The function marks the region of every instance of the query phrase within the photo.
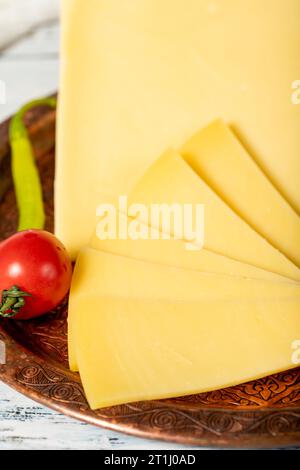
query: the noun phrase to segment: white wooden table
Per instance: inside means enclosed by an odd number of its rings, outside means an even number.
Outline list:
[[[109,450],[134,449],[179,449],[183,447],[134,438],[107,431],[84,424],[43,407],[20,395],[0,382],[0,450],[5,449],[101,449]],[[14,45],[0,55],[0,80],[6,84],[6,103],[0,105],[0,122],[14,112],[22,104],[33,98],[43,96],[57,90],[59,62],[58,55],[58,42],[59,30],[58,25],[54,24],[42,28]]]

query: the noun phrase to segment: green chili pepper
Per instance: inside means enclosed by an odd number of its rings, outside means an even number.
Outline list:
[[[33,150],[27,130],[23,120],[26,112],[37,106],[48,106],[55,109],[57,101],[55,97],[49,97],[51,98],[39,99],[31,102],[22,107],[12,119],[10,125],[9,132],[9,136],[11,148],[11,155],[12,173],[19,215],[18,231],[30,229],[43,229],[45,222],[45,216],[43,200],[42,187],[37,167],[35,161]]]

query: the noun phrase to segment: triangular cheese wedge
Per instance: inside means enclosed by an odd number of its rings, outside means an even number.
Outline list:
[[[218,299],[224,302],[231,301],[256,299],[268,302],[273,299],[299,299],[299,310],[300,308],[300,286],[295,283],[285,283],[274,281],[247,280],[219,274],[202,273],[195,270],[180,269],[136,260],[94,250],[86,247],[79,255],[74,272],[70,296],[68,325],[69,329],[69,358],[71,370],[77,370],[77,342],[75,338],[74,327],[77,315],[84,315],[85,321],[89,322],[90,309],[79,311],[76,306],[78,297],[84,295],[87,299],[94,296],[121,297],[127,297],[139,299],[157,299],[171,301],[184,301],[213,300]]]
[[[120,212],[117,216],[116,230],[117,236],[114,238],[102,230],[99,234],[95,229],[90,241],[89,246],[94,249],[122,256],[134,258],[139,260],[181,268],[190,269],[212,273],[223,274],[251,279],[270,280],[286,282],[294,282],[285,277],[227,257],[213,252],[204,248],[200,249],[195,245],[193,250],[192,244],[188,244],[181,240],[176,239],[170,234],[169,239],[163,238],[166,234],[164,234],[155,228],[147,226],[142,222],[133,219]],[[131,223],[135,224],[135,231],[140,234],[148,232],[149,239],[135,238],[130,238],[129,229]],[[120,226],[128,228],[128,239],[118,237]]]
[[[180,153],[193,169],[228,205],[259,233],[296,264],[300,267],[300,218],[272,184],[231,131],[222,121],[218,119],[209,126],[195,135],[181,148]]]
[[[296,332],[300,332],[299,300],[285,300],[271,299],[267,302],[259,300],[210,300],[186,302],[107,298],[89,295],[79,297],[74,305],[75,309],[83,314],[76,317],[76,340],[80,375],[89,404],[94,409],[143,400],[162,399],[204,392],[231,386],[295,367],[292,356]]]
[[[298,268],[255,231],[228,206],[189,166],[177,152],[170,150],[165,153],[150,167],[133,190],[129,198],[129,206],[136,203],[146,205],[149,209],[151,204],[203,204],[205,211],[205,240],[204,247],[210,250],[241,262],[247,263],[255,266],[296,280],[300,280],[300,272]],[[144,219],[142,215],[139,220],[147,224],[150,219]],[[163,230],[163,225],[159,224],[155,228]],[[172,234],[176,236],[182,235],[173,230]]]

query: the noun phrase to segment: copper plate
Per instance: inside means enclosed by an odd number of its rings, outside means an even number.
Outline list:
[[[94,412],[90,410],[78,375],[69,371],[67,365],[67,333],[66,329],[67,301],[57,309],[44,318],[25,323],[2,320],[0,326],[0,338],[6,345],[7,361],[5,365],[0,365],[0,379],[18,391],[39,402],[75,418],[100,426],[138,436],[160,439],[193,445],[227,447],[275,447],[300,444],[300,369],[296,369],[260,380],[215,392],[188,397],[162,401],[152,401],[114,407]],[[44,108],[40,108],[28,114],[27,121],[43,181],[44,195],[47,214],[47,230],[53,230],[53,185],[54,173],[55,113]],[[8,121],[0,126],[0,238],[5,238],[16,230],[17,215],[14,194],[11,183],[9,147],[7,140]]]

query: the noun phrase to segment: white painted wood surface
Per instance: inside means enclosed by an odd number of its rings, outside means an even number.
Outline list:
[[[111,432],[87,425],[45,408],[20,395],[0,382],[0,449],[101,449],[109,450],[146,449],[179,449],[183,447],[165,443],[139,439]],[[6,102],[0,105],[0,122],[17,110],[19,106],[31,99],[49,94],[58,88],[58,71],[59,67],[58,50],[58,26],[54,24],[42,28],[0,54],[0,81],[5,82],[6,92]]]

